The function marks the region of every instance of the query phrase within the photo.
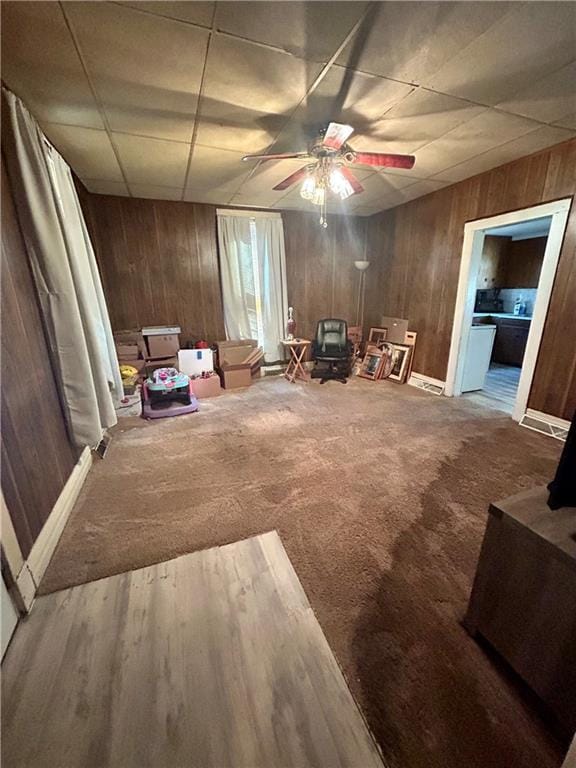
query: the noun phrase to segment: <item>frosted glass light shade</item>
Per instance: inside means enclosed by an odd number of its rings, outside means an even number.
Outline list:
[[[356,260],[358,261],[354,261],[354,265],[358,270],[362,272],[366,270],[369,266],[371,262],[364,260]]]

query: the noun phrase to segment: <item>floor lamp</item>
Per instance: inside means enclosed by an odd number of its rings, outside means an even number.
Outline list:
[[[363,327],[364,304],[365,282],[365,273],[371,262],[364,260],[358,260],[354,262],[354,266],[358,269],[360,273],[358,293],[357,308],[356,319],[357,317],[357,325]]]

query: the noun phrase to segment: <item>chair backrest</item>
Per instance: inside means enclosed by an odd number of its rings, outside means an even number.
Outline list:
[[[337,348],[340,351],[345,350],[347,346],[347,325],[346,321],[339,319],[323,319],[318,322],[316,334],[316,347],[321,350],[326,351]]]

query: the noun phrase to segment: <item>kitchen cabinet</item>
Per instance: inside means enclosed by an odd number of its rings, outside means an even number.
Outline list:
[[[492,321],[496,324],[497,328],[492,357],[493,362],[521,367],[527,343],[530,326],[530,320],[511,318],[498,318],[492,317]]]

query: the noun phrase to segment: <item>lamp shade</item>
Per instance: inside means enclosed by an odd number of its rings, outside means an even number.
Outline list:
[[[369,266],[371,262],[364,260],[356,260],[355,262],[354,260],[354,265],[358,270],[362,272],[366,270]]]

